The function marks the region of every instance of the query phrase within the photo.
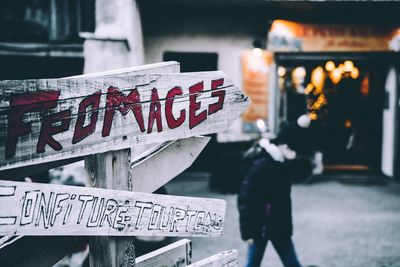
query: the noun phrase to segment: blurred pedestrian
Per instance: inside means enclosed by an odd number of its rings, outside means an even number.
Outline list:
[[[310,175],[312,171],[312,167],[311,160],[307,157],[301,157],[294,149],[301,151],[305,140],[298,139],[309,125],[303,125],[304,121],[300,121],[294,125],[290,125],[284,128],[275,140],[261,139],[258,144],[262,149],[260,154],[255,157],[245,176],[240,189],[238,197],[238,206],[240,218],[240,227],[242,239],[248,243],[248,249],[247,266],[252,267],[260,266],[268,242],[270,240],[285,267],[297,267],[301,266],[296,254],[293,242],[291,237],[293,232],[291,198],[291,187],[292,179],[297,179]]]

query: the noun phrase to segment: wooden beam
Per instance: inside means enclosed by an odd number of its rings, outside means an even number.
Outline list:
[[[136,192],[145,192],[149,193],[153,192],[179,174],[190,166],[198,156],[209,141],[210,137],[190,137],[192,138],[183,139],[167,142],[145,152],[132,160],[131,169],[131,175],[133,182],[134,188]]]
[[[103,188],[125,190],[132,190],[132,181],[129,175],[130,149],[123,149],[125,150],[114,151],[86,157],[85,161],[85,165],[88,175],[87,185],[94,187]],[[90,266],[98,266],[123,267],[134,266],[135,260],[134,238],[130,236],[123,236],[119,237],[111,236],[94,236],[90,238]]]
[[[238,266],[238,260],[237,262],[238,254],[237,250],[232,249],[234,250],[229,250],[221,252],[215,255],[202,260],[197,262],[190,265],[188,266],[193,267],[234,267]]]
[[[226,130],[239,115],[247,103],[240,91],[226,76],[222,71],[174,74],[145,74],[133,70],[129,73],[80,78],[14,81],[0,81],[0,102],[4,104],[0,109],[0,171],[6,169],[105,152],[109,150],[119,150],[142,144],[160,142],[203,134],[208,134]],[[153,71],[146,69],[147,73]]]
[[[27,235],[112,236],[151,236],[155,235],[162,236],[203,236],[213,237],[222,235],[224,223],[226,204],[225,200],[162,195],[94,188],[20,182],[0,181],[0,204],[2,208],[0,214],[0,235]],[[105,172],[116,171],[107,165],[122,166],[110,156],[103,168]]]
[[[160,266],[167,267],[186,266],[191,263],[192,249],[191,241],[187,239],[183,239],[166,246],[144,255],[136,258],[136,267],[147,267]]]

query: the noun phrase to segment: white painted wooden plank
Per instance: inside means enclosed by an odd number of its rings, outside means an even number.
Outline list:
[[[0,186],[15,186],[15,195],[0,197],[0,216],[4,217],[15,218],[15,223],[8,225],[0,225],[0,235],[75,235],[122,236],[131,235],[150,236],[154,235],[161,236],[220,236],[223,232],[226,204],[225,200],[162,195],[82,187],[3,181],[0,181]]]
[[[237,250],[233,249],[234,250],[229,250],[221,252],[215,255],[202,260],[197,262],[190,265],[188,266],[193,267],[234,267],[238,266],[238,260],[237,262],[238,254]]]
[[[167,267],[186,266],[190,264],[191,262],[192,248],[191,241],[187,239],[183,239],[178,241],[144,255],[136,258],[136,267],[147,267],[160,266]]]
[[[89,78],[108,77],[117,75],[121,76],[128,75],[132,73],[143,74],[147,73],[149,71],[152,73],[180,73],[180,63],[173,61],[165,62],[136,66],[128,68],[92,73],[81,75],[67,77],[62,79],[76,79]],[[0,179],[6,179],[6,177],[12,177],[13,180],[17,180],[49,169],[54,168],[65,165],[82,160],[82,157],[63,159],[49,163],[45,163],[32,165],[24,167],[8,169],[4,171],[0,171]]]
[[[175,140],[163,144],[143,153],[143,154],[132,160],[133,162],[131,166],[131,175],[133,182],[133,187],[136,192],[142,192],[151,193],[153,192],[179,174],[190,166],[198,156],[209,141],[211,137],[191,137],[191,138]]]
[[[157,74],[139,75],[135,73],[111,76],[80,79],[63,79],[12,81],[0,81],[0,170],[32,164],[81,156],[126,148],[139,144],[146,144],[223,131],[237,118],[247,103],[242,97],[241,92],[223,73],[213,72],[174,74]],[[138,96],[136,94],[140,95],[140,102],[134,104],[123,98],[129,94]],[[130,107],[137,111],[135,117]]]

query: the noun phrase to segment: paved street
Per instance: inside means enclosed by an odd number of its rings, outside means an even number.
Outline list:
[[[375,267],[387,267],[400,266],[400,183],[388,182],[381,182],[382,180],[373,179],[369,182],[345,179],[335,180],[326,180],[320,179],[309,185],[304,184],[294,185],[292,194],[294,226],[294,240],[299,257],[303,265],[315,265],[319,267],[358,267],[362,266]],[[193,257],[195,261],[227,249],[236,248],[239,252],[239,266],[243,266],[246,256],[246,245],[240,240],[238,221],[238,213],[236,207],[236,195],[223,195],[209,192],[206,178],[197,178],[179,177],[167,185],[168,194],[179,195],[224,198],[227,202],[227,208],[225,232],[222,238],[190,238],[193,242]],[[282,266],[272,246],[269,246],[265,255],[263,266],[268,267]]]

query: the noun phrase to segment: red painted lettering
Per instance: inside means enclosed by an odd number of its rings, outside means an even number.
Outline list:
[[[184,109],[180,111],[180,115],[176,120],[173,114],[173,105],[174,97],[178,95],[182,95],[182,89],[179,87],[174,87],[173,89],[169,90],[166,97],[165,110],[166,117],[167,123],[169,128],[172,129],[179,127],[184,122],[186,117],[186,113]]]
[[[113,119],[116,109],[124,116],[131,110],[133,113],[141,131],[141,133],[145,131],[142,108],[140,101],[140,96],[137,89],[132,90],[126,97],[121,91],[114,87],[109,87],[107,94],[106,105],[106,109],[104,117],[104,122],[102,132],[102,137],[109,136],[112,124]]]
[[[79,142],[91,134],[95,132],[98,116],[101,93],[102,92],[98,91],[82,100],[79,105],[78,112],[78,117],[76,122],[75,129],[72,141],[72,145]],[[92,106],[91,107],[90,121],[88,125],[84,126],[86,116],[88,115],[87,108],[88,106]]]
[[[220,91],[212,92],[211,97],[218,97],[218,101],[216,103],[212,104],[209,105],[208,115],[210,115],[217,112],[217,111],[222,110],[224,102],[225,96],[225,90],[218,90]],[[216,90],[218,87],[223,85],[224,81],[224,80],[222,77],[221,79],[213,80],[211,83],[211,88],[212,90]]]
[[[60,93],[59,91],[40,91],[38,92],[33,92],[16,95],[11,95],[10,102],[10,112],[8,116],[8,128],[7,141],[5,153],[6,158],[10,158],[14,156],[16,151],[16,146],[18,138],[28,134],[32,131],[31,126],[31,122],[23,122],[23,115],[29,112],[41,111],[45,111],[50,109],[56,107],[57,103]]]
[[[205,110],[196,115],[196,111],[200,109],[201,105],[201,102],[196,102],[198,96],[201,91],[203,91],[204,87],[203,81],[199,83],[194,85],[189,88],[189,94],[190,92],[189,101],[189,128],[191,129],[193,128],[202,122],[207,118],[207,111]]]
[[[156,88],[154,88],[153,90],[152,88],[151,101],[149,115],[148,122],[148,126],[147,133],[151,133],[152,131],[154,120],[156,120],[157,127],[157,131],[160,132],[162,131],[161,109],[161,105],[159,99],[158,93]]]
[[[63,110],[63,111],[56,113],[50,115],[43,118],[43,120],[39,137],[36,150],[38,154],[39,153],[45,152],[45,148],[46,144],[47,144],[55,150],[58,151],[62,149],[61,144],[54,139],[53,135],[69,130],[71,118],[70,119],[71,114],[71,110]],[[58,122],[62,123],[56,126],[53,125]]]

